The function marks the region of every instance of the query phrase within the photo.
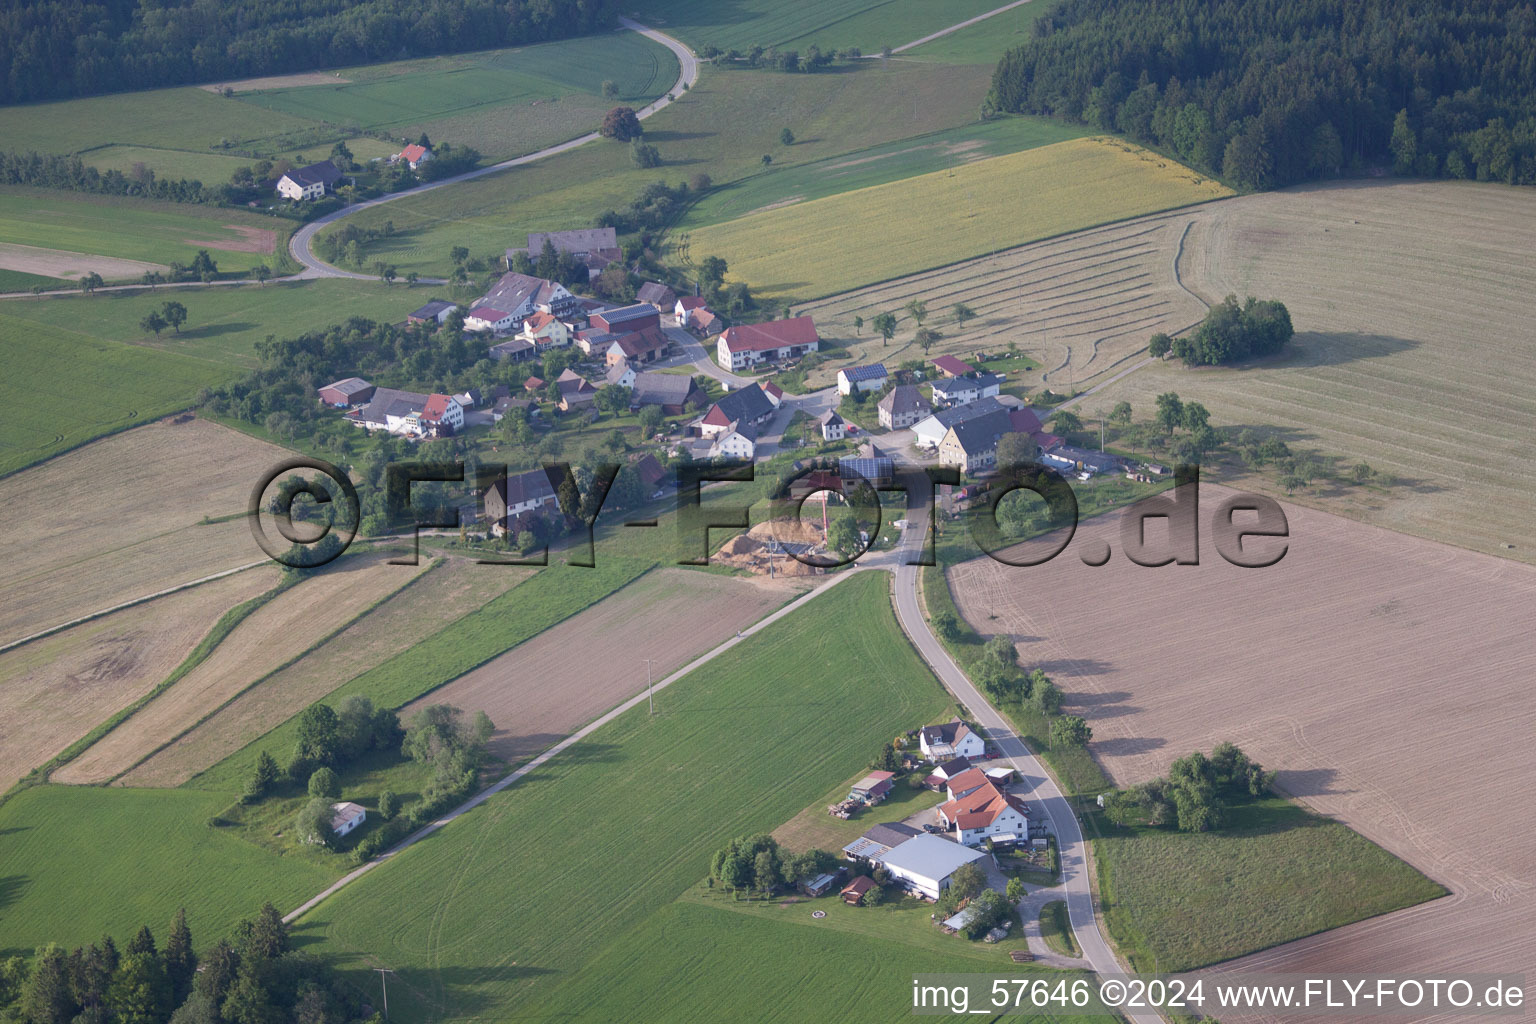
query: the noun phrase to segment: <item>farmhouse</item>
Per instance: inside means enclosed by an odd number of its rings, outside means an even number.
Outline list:
[[[702,404],[707,397],[692,376],[646,371],[636,374],[632,384],[633,389],[632,406],[656,405],[661,407],[663,414],[671,416],[683,414],[688,406]]]
[[[349,421],[368,430],[382,429],[401,436],[449,436],[463,429],[463,408],[452,396],[440,394],[429,395],[377,387],[367,405],[348,413]]]
[[[884,866],[894,879],[910,890],[936,900],[948,888],[952,874],[965,864],[984,859],[985,854],[938,836],[924,833],[913,837],[873,859]]]
[[[567,346],[571,343],[573,333],[569,324],[549,312],[536,312],[524,319],[518,337],[542,349]]]
[[[716,436],[709,450],[709,456],[713,458],[726,458],[751,459],[755,457],[755,451],[758,438],[758,429],[756,425],[748,422],[738,422]]]
[[[867,859],[874,859],[913,837],[922,834],[921,830],[900,822],[887,822],[873,826],[857,839],[845,845],[841,850],[848,860]]]
[[[331,805],[333,812],[330,823],[333,833],[339,837],[347,835],[365,822],[366,818],[366,809],[353,802],[339,802]]]
[[[320,401],[325,405],[338,408],[346,408],[369,401],[375,392],[374,386],[359,377],[351,377],[324,386],[317,391]]]
[[[627,306],[597,311],[590,314],[589,323],[595,329],[620,335],[659,326],[659,314],[656,308],[647,303],[642,302]]]
[[[515,318],[513,314],[489,305],[478,305],[470,310],[464,320],[464,330],[472,332],[505,332],[513,327]]]
[[[329,159],[295,170],[291,170],[280,178],[275,189],[278,194],[292,201],[300,201],[322,197],[342,176],[340,171]]]
[[[882,801],[892,788],[894,775],[891,771],[872,771],[852,785],[848,799],[860,801],[871,806]]]
[[[854,390],[865,391],[878,391],[885,387],[889,376],[883,363],[871,364],[840,369],[837,375],[837,388],[840,395],[850,395]]]
[[[678,300],[674,291],[666,285],[658,282],[645,282],[637,291],[637,301],[651,305],[660,313],[672,313]]]
[[[976,768],[972,768],[948,780],[947,789],[950,799],[937,809],[938,820],[948,830],[953,832],[957,841],[968,846],[980,846],[988,839],[1003,836],[1028,836],[1028,812],[1023,801],[1007,793],[1002,783]]]
[[[393,155],[388,159],[391,164],[404,163],[413,171],[423,164],[435,158],[430,147],[417,144],[412,144],[404,147],[400,152]]]
[[[544,469],[535,469],[519,474],[499,478],[484,492],[482,503],[485,520],[492,524],[492,532],[498,536],[516,528],[514,522],[517,518],[558,504],[556,493]]]
[[[659,327],[653,326],[631,333],[624,334],[608,344],[604,354],[606,362],[610,364],[621,359],[640,364],[645,364],[654,362],[664,357],[671,342]]]
[[[947,377],[957,377],[970,375],[975,372],[971,366],[951,355],[945,355],[932,360],[933,365]]]
[[[673,307],[673,314],[678,326],[687,328],[695,326],[695,317],[701,312],[708,312],[706,300],[699,296],[682,296],[677,299]]]
[[[616,362],[610,363],[605,373],[604,379],[606,384],[626,388],[632,388],[637,374],[633,366],[625,359],[621,359]]]
[[[503,310],[511,314],[516,325],[539,311],[563,318],[577,314],[581,308],[579,301],[562,285],[556,282],[528,275],[509,272],[503,275],[477,304]]]
[[[994,397],[999,394],[1003,380],[1001,376],[990,374],[981,374],[976,376],[950,377],[934,380],[930,385],[933,404],[937,407],[948,407],[970,403],[985,398]]]
[[[756,324],[739,325],[723,331],[717,341],[717,360],[722,367],[729,370],[739,370],[769,362],[782,362],[799,358],[810,352],[819,351],[819,338],[810,315],[793,318]]]
[[[953,425],[967,419],[987,414],[1005,408],[996,398],[987,398],[965,405],[951,408],[936,410],[930,415],[919,420],[913,427],[915,444],[935,450]]]
[[[834,410],[828,410],[818,418],[821,435],[824,441],[840,440],[844,438],[846,430],[846,421]]]
[[[563,411],[570,411],[576,407],[590,404],[595,398],[596,388],[581,375],[568,368],[555,380],[561,396],[557,406]]]
[[[881,398],[877,406],[878,419],[881,426],[890,430],[906,428],[931,414],[932,406],[922,395],[920,389],[915,385],[898,385]]]
[[[622,251],[618,244],[614,227],[579,229],[551,232],[530,232],[527,236],[527,247],[520,249],[509,248],[505,251],[508,269],[519,252],[536,261],[542,253],[545,242],[550,242],[557,253],[569,253],[587,267],[590,277],[594,277],[609,264],[622,258]]]
[[[947,723],[924,727],[919,734],[920,751],[931,760],[944,761],[958,757],[979,758],[985,753],[985,745],[981,736],[972,730],[958,718]]]
[[[714,437],[739,424],[758,426],[770,419],[776,411],[775,405],[760,385],[754,384],[727,394],[712,406],[699,421],[699,433],[705,437]]]
[[[999,440],[1003,435],[1013,432],[1012,418],[1005,408],[981,416],[965,420],[952,426],[938,446],[938,458],[941,465],[954,466],[967,473],[985,472],[995,467]]]
[[[433,300],[407,315],[407,322],[413,324],[426,324],[431,323],[439,325],[443,324],[454,309],[458,308],[456,303],[444,300]]]

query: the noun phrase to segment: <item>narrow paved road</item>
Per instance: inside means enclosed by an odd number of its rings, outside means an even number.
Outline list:
[[[319,231],[330,224],[361,211],[535,162],[579,147],[600,138],[595,130],[562,143],[492,165],[349,206],[305,224],[290,239],[289,248],[293,258],[305,268],[298,278],[335,277],[375,281],[373,276],[346,271],[324,262],[312,253],[313,240]],[[637,117],[643,120],[671,104],[675,95],[698,82],[699,64],[692,51],[677,39],[621,16],[620,24],[625,28],[639,33],[671,50],[679,59],[680,71],[678,79],[661,97],[637,111]]]

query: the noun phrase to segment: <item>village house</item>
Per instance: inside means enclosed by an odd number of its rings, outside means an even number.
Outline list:
[[[487,332],[502,333],[513,329],[515,318],[513,314],[489,305],[477,305],[469,311],[464,320],[464,330],[479,333]]]
[[[654,307],[642,302],[626,306],[595,311],[589,315],[588,320],[592,329],[621,335],[651,328],[659,328],[659,313]]]
[[[688,318],[688,328],[701,339],[722,331],[723,323],[719,316],[707,308],[700,308],[692,311]]]
[[[861,477],[877,488],[893,486],[894,480],[894,459],[872,442],[861,444],[855,455],[839,458],[839,474],[846,480],[857,480]]]
[[[633,366],[625,358],[609,364],[604,376],[605,384],[632,389],[637,373]]]
[[[895,387],[879,400],[877,407],[878,419],[881,426],[889,430],[902,429],[911,426],[932,413],[932,406],[922,395],[921,391],[916,385],[902,384]]]
[[[661,282],[646,282],[638,289],[636,297],[638,302],[646,303],[652,306],[660,313],[672,313],[677,302],[677,296],[673,289]]]
[[[568,368],[555,380],[561,396],[558,405],[561,411],[568,412],[578,407],[589,405],[595,398],[596,388],[581,375]]]
[[[659,406],[665,416],[678,416],[684,414],[690,406],[697,407],[707,400],[706,394],[690,375],[643,371],[635,375],[632,385],[631,405],[636,408],[651,405]]]
[[[458,307],[457,303],[444,300],[433,300],[407,315],[407,322],[411,324],[430,324],[440,325],[445,323],[452,311]]]
[[[418,144],[410,144],[389,158],[389,163],[394,164],[405,163],[412,171],[416,170],[423,164],[433,159],[434,155],[429,147]]]
[[[483,494],[482,505],[484,520],[491,524],[493,534],[499,536],[515,530],[518,519],[559,507],[556,492],[544,469],[540,468],[517,474],[498,478]]]
[[[604,351],[605,362],[610,364],[623,359],[641,366],[664,358],[670,346],[670,340],[659,327],[652,326],[638,331],[621,335],[611,342]]]
[[[985,744],[981,736],[956,717],[948,723],[924,727],[919,734],[919,747],[924,756],[933,761],[947,761],[956,757],[979,758],[985,753]]]
[[[937,407],[949,407],[972,403],[980,399],[995,397],[1000,393],[1004,378],[993,374],[981,374],[976,376],[947,377],[931,381],[930,388],[933,405]]]
[[[322,197],[341,179],[342,173],[329,159],[303,168],[291,170],[282,176],[277,183],[275,190],[278,194],[292,201],[308,200]]]
[[[350,377],[327,385],[317,390],[320,401],[325,405],[336,408],[347,408],[368,402],[375,392],[375,387],[367,381],[357,377]]]
[[[672,310],[677,326],[687,328],[695,327],[694,318],[701,311],[707,311],[707,302],[702,296],[680,296],[676,301]]]
[[[1000,408],[984,415],[964,420],[953,425],[938,446],[939,464],[957,467],[967,473],[984,473],[996,468],[999,442],[1004,435],[1015,433],[1031,437],[1032,456],[1038,448],[1039,417],[1029,408]]]
[[[957,407],[935,410],[932,414],[921,419],[913,426],[914,444],[935,450],[953,425],[968,419],[985,415],[1006,408],[995,398],[988,398]]]
[[[771,362],[783,362],[799,358],[819,349],[819,338],[810,315],[756,324],[738,325],[723,331],[717,341],[717,361],[725,369],[736,371]]]
[[[770,380],[759,382],[759,386],[775,407],[776,408],[780,407],[784,397],[784,392],[777,384]]]
[[[332,813],[330,824],[332,832],[338,837],[346,836],[363,824],[366,820],[366,809],[353,802],[339,802],[331,805]]]
[[[875,825],[867,830],[857,839],[845,845],[842,849],[844,857],[849,860],[867,859],[872,860],[913,837],[922,834],[921,830],[900,822],[888,822]]]
[[[711,406],[700,420],[698,425],[701,436],[713,438],[741,424],[756,427],[770,419],[776,411],[775,405],[760,385],[754,384],[729,393]]]
[[[834,410],[827,410],[818,420],[823,441],[841,440],[845,437],[846,424],[843,418]]]
[[[709,457],[714,458],[754,459],[758,437],[758,429],[756,425],[748,422],[737,422],[724,431],[716,435],[709,450]]]
[[[837,389],[840,395],[848,395],[855,391],[878,391],[885,387],[889,375],[882,363],[843,368],[837,373]]]
[[[540,350],[566,346],[571,344],[573,333],[569,324],[551,313],[541,311],[524,318],[517,337],[531,343]]]
[[[571,292],[559,283],[533,276],[510,272],[501,276],[493,287],[475,304],[505,311],[512,316],[515,326],[520,326],[525,319],[540,312],[563,318],[579,314],[582,309],[581,304]]]
[[[393,434],[409,437],[437,437],[450,436],[463,430],[463,408],[452,396],[443,394],[429,395],[377,387],[368,404],[348,414],[348,421],[371,431],[381,429]]]
[[[887,870],[895,881],[911,892],[936,900],[948,888],[953,875],[962,865],[985,859],[986,854],[936,835],[924,833],[913,837],[873,859]]]
[[[936,810],[939,823],[948,831],[953,831],[956,841],[968,846],[981,846],[988,840],[1012,842],[1028,835],[1028,812],[1024,801],[1006,792],[1002,783],[974,767],[948,780],[947,788],[949,799]]]
[[[652,453],[647,453],[639,460],[631,464],[631,468],[638,478],[646,495],[652,499],[661,497],[671,481],[671,474]]]
[[[511,248],[506,250],[507,267],[511,268],[514,257],[520,252],[536,262],[541,255],[547,239],[558,253],[569,253],[588,270],[589,278],[597,276],[609,264],[622,259],[622,251],[617,242],[616,230],[612,227],[546,232],[530,232],[527,236],[527,246],[521,249]]]

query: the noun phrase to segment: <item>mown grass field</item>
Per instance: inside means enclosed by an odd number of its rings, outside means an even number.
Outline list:
[[[697,48],[707,45],[744,50],[753,45],[803,50],[813,44],[824,51],[857,46],[866,54],[877,54],[883,46],[897,47],[1000,6],[1003,0],[793,0],[775,3],[770,0],[745,0],[730,4],[702,4],[689,0],[648,0],[638,9],[637,20],[672,34]]]
[[[528,152],[590,130],[613,103],[601,99],[601,81],[614,80],[624,100],[638,106],[667,90],[676,80],[677,61],[665,48],[629,31],[523,47],[338,70],[336,83],[250,91],[227,98],[200,87],[184,87],[4,108],[0,113],[0,133],[10,140],[4,148],[79,155],[88,166],[127,171],[140,162],[161,177],[195,178],[209,184],[226,181],[234,170],[259,158],[323,159],[337,140],[344,140],[363,162],[399,148],[365,134],[373,131],[411,139],[426,130],[434,140],[473,146],[489,157],[500,159]]]
[[[883,739],[940,711],[947,699],[905,641],[894,619],[883,573],[853,577],[677,684],[657,694],[655,717],[641,707],[627,713],[431,839],[339,893],[298,923],[298,936],[316,953],[332,957],[362,987],[376,961],[389,961],[400,983],[391,992],[392,1013],[406,1020],[472,1015],[506,1017],[544,1010],[561,981],[603,988],[602,947],[632,956],[640,948],[664,956],[637,927],[703,877],[712,851],[731,836],[773,828],[861,766]],[[578,808],[588,827],[551,828]],[[827,627],[828,610],[836,609],[838,629]],[[744,969],[783,977],[759,964]]]
[[[209,287],[103,292],[94,295],[0,301],[0,329],[40,330],[87,340],[130,344],[139,350],[190,357],[223,367],[243,369],[255,366],[254,345],[271,333],[282,339],[343,322],[354,316],[394,323],[444,290],[421,285],[413,289],[399,282],[389,287],[380,282],[321,280]],[[172,300],[184,305],[189,316],[179,333],[167,328],[158,336],[143,331],[138,324],[145,314]],[[195,387],[185,395],[189,405],[196,392]]]
[[[800,299],[815,298],[1117,220],[1230,195],[1227,188],[1147,150],[1103,136],[1073,140],[778,209],[674,235],[696,257],[711,253],[727,258],[732,278],[748,281],[755,294]],[[871,233],[867,244],[851,246],[848,239]]]
[[[241,211],[17,187],[0,187],[0,242],[168,265],[173,260],[189,265],[199,249],[207,248],[222,273],[245,271],[262,262],[279,272],[286,267],[286,240],[293,222]],[[269,232],[270,247],[262,253],[218,248],[223,243],[246,245],[248,240],[230,226]]]
[[[0,888],[5,897],[0,925],[0,951],[22,951],[51,942],[70,947],[91,942],[110,932],[120,943],[147,922],[159,935],[178,907],[184,907],[199,946],[227,933],[239,919],[252,915],[266,899],[288,908],[327,885],[334,875],[301,859],[276,856],[238,837],[233,831],[209,827],[206,821],[230,803],[231,795],[188,791],[150,791],[48,785],[24,790],[0,805]]]
[[[1206,965],[1442,896],[1447,890],[1348,827],[1276,796],[1230,809],[1230,824],[1215,833],[1188,833],[1137,827],[1119,829],[1095,815],[1099,835],[1094,844],[1103,912],[1112,934],[1136,971],[1174,972]]]
[[[191,406],[199,389],[231,377],[231,368],[177,353],[157,351],[0,316],[0,364],[7,368],[0,386],[0,474],[8,474],[105,434],[149,421]]]
[[[690,207],[675,229],[681,231],[726,221],[772,207],[780,207],[959,166],[989,157],[1004,155],[1085,136],[1087,129],[1038,118],[1020,116],[973,122],[950,129],[870,147],[855,154],[841,155],[803,164],[774,166],[716,190]]]
[[[664,161],[659,169],[636,168],[627,147],[604,139],[531,165],[363,211],[345,222],[369,228],[393,221],[395,236],[366,246],[366,259],[393,262],[402,274],[410,270],[442,278],[451,275],[450,249],[463,244],[475,254],[500,259],[507,246],[523,242],[528,231],[588,226],[601,211],[626,207],[646,185],[661,179],[673,184],[704,172],[718,185],[761,172],[761,155],[772,154],[775,168],[806,163],[973,121],[990,81],[990,68],[894,62],[835,73],[803,74],[743,70],[708,74],[678,101],[645,122],[646,140],[657,147]],[[917,108],[889,101],[892,94],[924,96]],[[790,127],[798,140],[786,148],[778,138],[783,127]]]
[[[678,76],[678,62],[668,49],[634,32],[621,32],[523,47],[340,70],[338,83],[236,93],[241,103],[320,122],[413,137],[424,131],[435,140],[473,146],[488,158],[500,159],[529,152],[591,130],[616,102],[640,107],[673,86]],[[620,92],[616,101],[602,98],[602,82],[611,80]]]
[[[924,59],[950,63],[995,65],[1007,50],[1028,40],[1034,22],[1054,5],[1055,0],[1030,0],[1023,5],[903,52],[902,59]]]

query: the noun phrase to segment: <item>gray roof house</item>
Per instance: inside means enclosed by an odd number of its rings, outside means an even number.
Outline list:
[[[902,429],[910,426],[932,413],[932,407],[928,400],[924,398],[918,386],[909,384],[895,386],[877,404],[879,423],[887,429]]]

